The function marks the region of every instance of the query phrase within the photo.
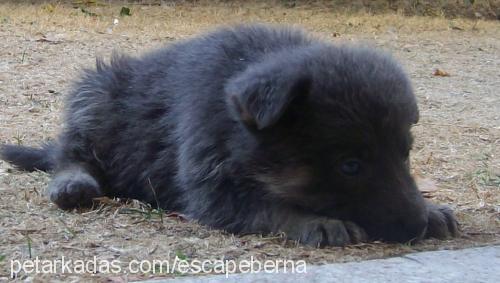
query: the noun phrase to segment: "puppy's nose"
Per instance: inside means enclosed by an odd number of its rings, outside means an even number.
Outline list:
[[[399,222],[401,225],[400,229],[401,233],[397,240],[399,242],[416,242],[422,239],[426,233],[427,225],[427,218],[419,217],[420,218],[406,219]]]

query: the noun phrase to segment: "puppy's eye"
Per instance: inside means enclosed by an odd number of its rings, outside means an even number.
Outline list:
[[[361,162],[357,159],[347,159],[349,160],[345,160],[340,166],[340,169],[342,173],[349,176],[353,176],[359,174],[361,170]]]

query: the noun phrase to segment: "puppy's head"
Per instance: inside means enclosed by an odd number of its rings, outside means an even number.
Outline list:
[[[410,128],[418,119],[418,111],[411,85],[403,71],[390,57],[368,49],[337,47],[326,45],[318,45],[273,54],[229,80],[226,86],[227,102],[231,114],[242,126],[233,145],[234,155],[241,160],[249,175],[273,197],[321,215],[352,221],[363,227],[372,239],[405,242],[420,238],[425,232],[428,217],[424,201],[409,172],[408,158],[412,143]]]

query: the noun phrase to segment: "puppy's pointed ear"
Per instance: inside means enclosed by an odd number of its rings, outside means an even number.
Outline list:
[[[228,106],[231,113],[235,118],[240,120],[250,127],[254,127],[260,130],[267,128],[275,124],[281,118],[295,98],[302,95],[307,95],[310,87],[311,81],[310,77],[303,71],[287,64],[280,66],[262,63],[255,66],[252,66],[239,75],[228,81],[225,88]]]

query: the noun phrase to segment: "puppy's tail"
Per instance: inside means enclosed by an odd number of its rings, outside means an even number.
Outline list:
[[[0,147],[0,158],[10,163],[16,167],[16,168],[28,171],[32,171],[39,170],[47,172],[53,170],[56,164],[55,157],[56,144],[54,142],[50,142],[45,144],[40,148],[35,148],[22,146],[10,145],[4,145]]]

